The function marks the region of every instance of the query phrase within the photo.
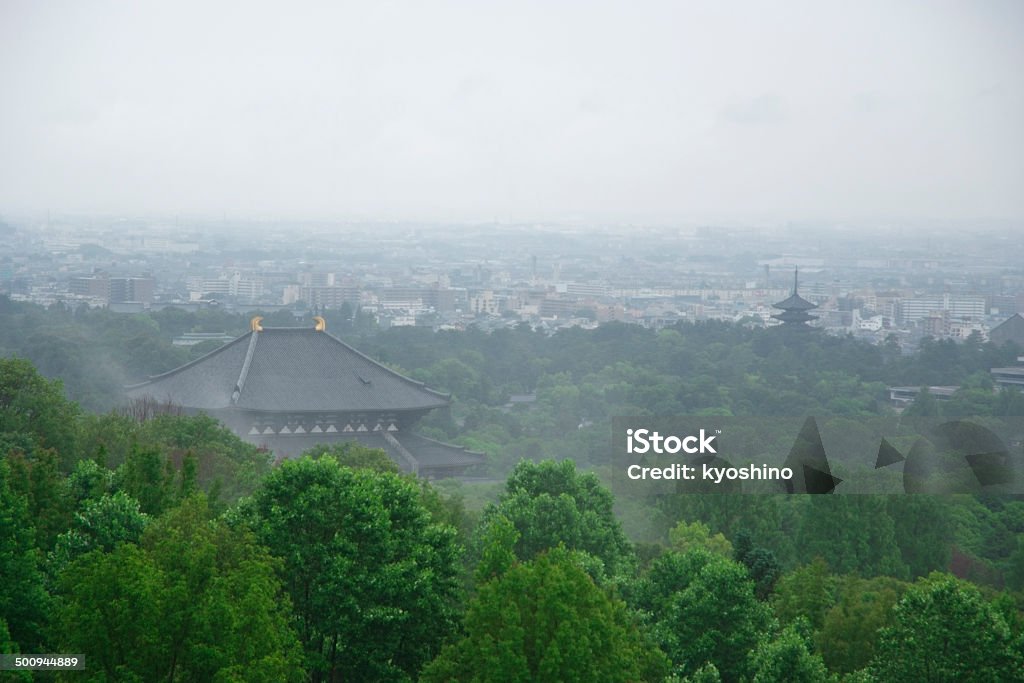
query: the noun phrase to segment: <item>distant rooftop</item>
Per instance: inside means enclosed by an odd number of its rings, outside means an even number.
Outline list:
[[[1024,365],[1020,366],[1016,366],[997,368],[991,368],[990,372],[994,381],[1001,386],[1020,387],[1024,388]]]
[[[798,271],[795,267],[793,290],[791,296],[781,302],[774,304],[773,307],[781,309],[782,313],[770,316],[784,323],[793,324],[801,324],[816,319],[817,316],[812,315],[806,312],[818,306],[798,295]]]
[[[172,344],[179,346],[193,346],[206,341],[218,341],[226,343],[234,340],[234,337],[224,332],[186,332],[172,340]]]
[[[370,410],[405,411],[427,410],[449,404],[449,396],[431,389],[388,368],[351,347],[327,332],[310,328],[259,328],[239,337],[195,361],[126,389],[130,398],[149,396],[189,408],[204,410],[235,408],[242,410],[271,412],[362,411]]]

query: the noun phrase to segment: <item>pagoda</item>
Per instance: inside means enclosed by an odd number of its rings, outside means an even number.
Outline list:
[[[783,301],[772,305],[783,312],[770,316],[779,320],[784,324],[791,327],[796,326],[802,326],[806,323],[818,317],[807,312],[818,307],[814,304],[798,295],[798,269],[794,268],[794,283],[792,295]]]
[[[129,399],[147,399],[182,407],[186,413],[205,413],[218,419],[244,440],[272,451],[278,459],[292,458],[317,445],[352,442],[385,451],[403,470],[428,478],[457,476],[484,460],[483,455],[415,434],[411,429],[427,412],[450,405],[450,397],[385,367],[327,332],[324,319],[317,316],[315,328],[263,328],[258,317],[252,319],[250,332],[185,365],[126,388]]]

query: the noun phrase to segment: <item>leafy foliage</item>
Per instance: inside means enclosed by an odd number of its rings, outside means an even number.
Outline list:
[[[821,556],[834,571],[845,573],[855,572],[865,576],[886,575],[906,579],[908,570],[896,541],[895,523],[886,510],[884,497],[854,495],[850,496],[809,496],[799,535],[800,545],[809,556]]]
[[[563,545],[570,549],[583,551],[600,560],[606,573],[612,575],[628,572],[635,563],[634,553],[613,513],[613,500],[610,493],[592,473],[579,473],[571,460],[519,463],[507,481],[505,493],[497,504],[484,513],[484,524],[498,517],[510,520],[518,535],[514,553],[521,560],[528,560],[548,549]]]
[[[108,553],[95,549],[71,563],[60,575],[59,589],[62,598],[56,619],[55,645],[63,651],[89,653],[93,680],[233,680],[237,678],[290,681],[303,680],[297,639],[287,623],[287,605],[275,574],[275,563],[247,532],[229,529],[224,523],[209,520],[205,498],[191,498],[150,526],[139,544],[122,543]]]
[[[837,679],[829,674],[820,656],[814,653],[807,638],[796,625],[790,624],[776,637],[764,640],[751,654],[752,683],[826,683]]]
[[[346,468],[329,458],[287,461],[267,477],[241,512],[263,544],[284,562],[284,582],[294,604],[296,629],[306,653],[307,668],[315,675],[367,681],[408,680],[439,651],[441,641],[454,629],[458,552],[453,529],[433,523],[412,483],[394,474]]]
[[[120,542],[136,543],[151,518],[141,511],[139,502],[121,491],[110,495],[105,495],[96,500],[87,500],[82,510],[75,514],[71,528],[59,536],[50,557],[50,562],[54,571],[59,571],[76,558],[93,550],[112,551]]]
[[[752,537],[744,531],[738,534],[734,548],[735,559],[746,567],[755,585],[755,593],[759,599],[765,600],[772,591],[781,573],[781,566],[774,553],[770,550],[754,545]]]
[[[834,602],[835,584],[835,577],[830,574],[828,566],[822,558],[817,557],[810,563],[796,569],[780,578],[776,586],[772,601],[776,614],[784,624],[789,624],[799,618],[806,619],[814,629],[821,629],[827,612]]]
[[[69,459],[75,450],[77,405],[65,399],[61,382],[47,380],[38,373],[32,363],[25,359],[0,357],[0,454],[15,449],[30,455],[37,450],[51,449]]]
[[[9,468],[6,462],[0,459],[0,578],[0,620],[5,622],[7,637],[24,651],[33,652],[41,645],[49,608],[49,597],[44,589],[43,576],[39,568],[39,554],[35,546],[34,529],[29,516],[27,502],[24,497],[11,490],[9,483]]]
[[[830,669],[843,673],[852,673],[867,667],[876,651],[880,629],[891,624],[893,617],[892,608],[910,585],[887,577],[864,579],[853,577],[846,577],[837,582],[839,598],[824,616],[817,637],[818,645]]]
[[[652,564],[649,573],[636,586],[634,602],[639,609],[651,616],[655,637],[681,675],[691,675],[707,663],[714,664],[723,681],[738,681],[752,674],[749,663],[737,653],[749,653],[772,628],[770,609],[756,598],[753,585],[744,566],[726,558],[699,550],[683,554],[668,552]]]
[[[343,442],[334,444],[314,447],[302,453],[302,457],[331,457],[340,464],[348,467],[369,469],[375,471],[396,473],[400,471],[398,465],[382,450],[369,448],[354,442]]]
[[[976,588],[947,576],[936,574],[920,582],[910,589],[894,608],[894,624],[883,629],[871,670],[878,679],[895,682],[912,681],[923,683],[943,681],[1002,681],[1019,680],[1022,666],[1022,654],[1001,614],[985,601]]]
[[[557,548],[539,555],[533,561],[515,565],[496,578],[483,584],[476,598],[469,604],[465,618],[465,637],[446,648],[423,672],[420,681],[492,681],[588,682],[639,680],[661,680],[667,667],[663,655],[644,641],[622,603],[611,598],[595,584],[570,551]]]
[[[733,557],[733,545],[720,532],[712,535],[708,527],[699,520],[688,524],[684,521],[680,521],[669,533],[669,541],[672,549],[683,553],[693,550],[703,549],[715,554],[725,557]]]
[[[190,355],[168,342],[183,331],[244,332],[249,317],[216,311],[120,315],[98,310],[42,309],[0,298],[0,356],[0,381],[0,645],[11,650],[109,652],[89,674],[95,680],[285,680],[308,677],[313,680],[413,680],[422,672],[428,680],[661,679],[666,670],[659,648],[672,660],[673,681],[812,680],[839,673],[847,680],[1014,680],[1024,639],[1024,503],[994,496],[669,496],[657,501],[614,500],[598,479],[609,471],[606,424],[613,415],[886,415],[885,385],[960,385],[952,400],[939,402],[925,392],[909,413],[1020,415],[1024,410],[1020,392],[994,391],[987,368],[1013,363],[1019,348],[926,340],[917,355],[812,332],[797,339],[715,321],[655,331],[618,324],[546,334],[521,326],[488,334],[403,328],[375,330],[351,310],[327,313],[332,331],[353,335],[356,346],[458,398],[450,410],[436,411],[419,423],[423,433],[488,452],[487,473],[506,484],[428,483],[401,476],[385,454],[353,445],[316,450],[315,457],[272,469],[271,458],[206,416],[81,412],[117,406],[122,383],[177,366]],[[910,587],[903,580],[943,570],[983,585],[983,591],[943,573]],[[643,573],[623,528],[643,544]],[[461,587],[472,597],[458,632]],[[459,556],[462,541],[474,548],[466,563]]]

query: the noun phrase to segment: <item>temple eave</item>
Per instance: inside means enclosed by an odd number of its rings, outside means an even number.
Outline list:
[[[817,316],[811,315],[801,311],[787,311],[782,313],[772,315],[771,317],[779,320],[784,323],[803,323],[812,321],[817,319]]]

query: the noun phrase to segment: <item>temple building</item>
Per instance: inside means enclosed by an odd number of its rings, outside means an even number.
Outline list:
[[[316,445],[351,441],[383,450],[404,470],[428,478],[458,476],[484,460],[483,455],[414,434],[412,427],[429,411],[449,405],[451,398],[382,365],[326,332],[324,320],[318,317],[316,328],[262,328],[259,317],[252,319],[251,331],[199,359],[126,389],[129,399],[147,398],[180,406],[190,413],[203,412],[216,418],[245,440],[272,451],[278,459],[291,458]]]
[[[818,317],[807,312],[818,307],[816,305],[798,295],[798,270],[794,269],[794,283],[792,295],[783,301],[772,305],[776,308],[781,309],[783,312],[770,316],[781,321],[784,325],[789,327],[804,326],[808,322]]]
[[[992,329],[989,333],[989,340],[997,346],[1001,346],[1011,341],[1024,349],[1024,317],[1020,313],[1016,313]]]

